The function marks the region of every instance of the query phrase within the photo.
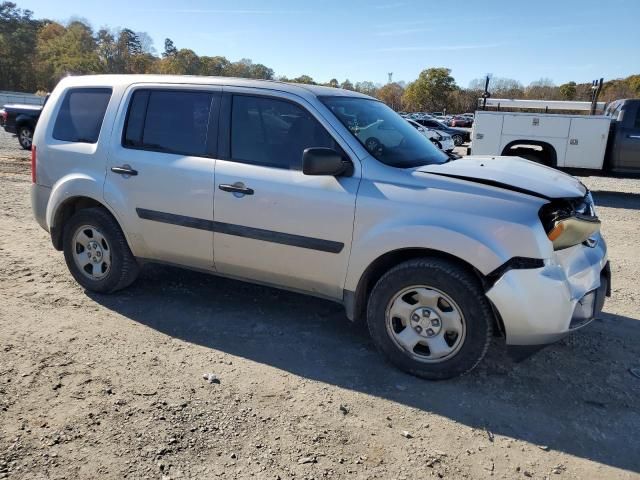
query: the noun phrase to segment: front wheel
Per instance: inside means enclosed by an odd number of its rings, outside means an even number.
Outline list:
[[[32,127],[28,126],[22,126],[18,128],[18,139],[19,143],[23,149],[27,150],[31,150],[32,146],[33,136],[34,131]]]
[[[99,293],[109,293],[124,288],[132,283],[137,276],[139,268],[135,258],[131,252],[124,236],[118,224],[108,211],[102,208],[89,208],[78,211],[65,223],[63,235],[63,243],[65,260],[70,271],[77,282],[85,289]]]
[[[463,141],[463,139],[462,135],[456,134],[455,133],[452,137],[452,139],[454,143],[455,146],[459,146],[462,145]]]
[[[423,378],[435,380],[446,379],[469,372],[482,360],[488,348],[492,334],[493,320],[491,308],[476,277],[454,262],[436,258],[421,258],[405,262],[389,270],[375,285],[368,303],[367,320],[370,333],[375,344],[390,362],[406,372]]]

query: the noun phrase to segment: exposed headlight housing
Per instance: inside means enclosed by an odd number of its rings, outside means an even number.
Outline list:
[[[585,242],[600,229],[600,221],[596,214],[594,204],[591,193],[587,193],[584,198],[562,199],[554,200],[540,208],[539,215],[548,237],[553,244],[554,250],[561,250]]]

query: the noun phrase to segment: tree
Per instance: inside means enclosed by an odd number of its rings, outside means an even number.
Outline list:
[[[563,99],[568,100],[574,100],[576,97],[577,88],[576,82],[571,81],[562,85],[559,87],[560,93]]]
[[[229,67],[231,63],[227,58],[221,56],[217,56],[213,57],[204,56],[200,58],[200,75],[219,76],[227,76]]]
[[[339,83],[337,79],[334,78],[329,81],[328,86],[334,88],[339,88]]]
[[[15,3],[5,1],[0,4],[0,89],[13,90],[35,90],[36,84],[36,71],[33,67],[35,62],[38,31],[44,23],[32,18],[33,13],[29,10],[18,9]]]
[[[269,80],[274,78],[274,70],[262,64],[252,64],[249,69],[248,78],[261,79]]]
[[[559,90],[554,84],[552,80],[547,78],[542,78],[533,82],[525,89],[526,97],[530,99],[557,100],[561,98],[561,95]]]
[[[142,50],[142,53],[148,54],[155,55],[156,51],[153,45],[153,41],[150,35],[147,32],[141,31],[139,32],[135,32]]]
[[[196,75],[202,72],[202,67],[200,59],[194,51],[189,49],[181,49],[174,55],[163,58],[158,66],[159,73],[167,74],[186,75]]]
[[[345,81],[339,86],[343,89],[348,90],[354,90],[354,86],[353,85],[349,80],[350,79],[345,79]]]
[[[50,76],[40,88],[50,90],[63,76],[71,74],[84,74],[97,73],[103,71],[103,66],[98,56],[97,49],[97,44],[90,27],[79,21],[73,21],[66,28],[60,25],[56,27],[48,27],[46,34],[39,36],[37,50],[37,64],[46,65]]]
[[[372,96],[376,96],[377,88],[373,82],[369,81],[363,81],[361,82],[357,82],[355,85],[355,90],[366,95]]]
[[[165,38],[164,45],[164,50],[161,57],[165,58],[170,57],[174,57],[177,53],[177,49],[174,44],[172,40],[168,38]]]
[[[401,109],[402,105],[402,99],[404,90],[400,84],[393,82],[395,83],[389,83],[378,89],[376,93],[376,98],[377,98],[396,111]]]
[[[99,60],[103,66],[103,71],[106,73],[119,73],[116,67],[118,51],[114,36],[107,28],[101,28],[96,35],[97,51]]]
[[[302,75],[298,77],[290,80],[290,82],[297,83],[310,84],[315,85],[316,83],[313,79],[313,78],[307,75]]]
[[[120,31],[117,35],[115,61],[114,61],[116,73],[144,73],[144,70],[140,71],[141,69],[140,61],[143,54],[143,48],[140,39],[136,33],[129,29],[125,28]],[[142,67],[144,69],[144,61]]]
[[[450,75],[451,71],[447,68],[430,68],[421,72],[417,80],[408,85],[403,96],[403,101],[408,108],[416,110],[442,110],[447,108],[448,99],[451,92],[457,89],[454,78]]]

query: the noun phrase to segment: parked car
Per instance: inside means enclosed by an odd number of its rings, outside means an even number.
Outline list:
[[[503,335],[510,350],[527,354],[584,326],[600,313],[610,283],[606,249],[590,193],[576,178],[521,159],[450,158],[382,102],[356,92],[317,86],[242,79],[187,76],[116,75],[67,77],[59,83],[45,107],[35,133],[32,152],[32,207],[37,222],[50,234],[54,248],[62,251],[71,274],[84,289],[107,294],[131,285],[144,262],[161,262],[319,296],[344,304],[348,319],[366,319],[374,343],[391,362],[411,374],[439,380],[471,371],[484,356],[495,332]],[[373,132],[384,132],[387,136],[371,142]],[[259,315],[250,301],[246,315]]]
[[[454,116],[450,123],[451,127],[456,127],[469,128],[473,126],[474,119],[471,117],[463,115]]]
[[[426,127],[436,129],[445,133],[451,135],[455,145],[458,146],[462,145],[464,143],[468,143],[471,139],[471,135],[469,131],[457,128],[450,127],[434,119],[430,118],[428,119],[421,119],[415,120],[420,124]]]
[[[452,140],[451,136],[433,129],[428,128],[421,125],[415,121],[410,119],[406,119],[410,124],[424,136],[426,137],[440,149],[448,153],[454,150],[455,145]]]
[[[34,105],[8,104],[3,106],[2,121],[2,126],[6,132],[17,135],[20,145],[27,150],[31,149],[33,134],[39,117],[42,110],[42,106]]]

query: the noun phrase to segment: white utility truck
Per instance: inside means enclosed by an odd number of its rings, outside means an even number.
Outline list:
[[[480,110],[476,112],[472,135],[472,144],[468,152],[474,155],[510,155],[524,158],[557,168],[599,170],[619,172],[640,172],[640,99],[630,100],[618,100],[609,104],[586,102],[495,99],[487,99],[486,107],[495,107],[497,111]],[[593,107],[602,114],[597,115],[548,113],[552,111],[593,111]],[[536,110],[543,112],[504,112],[500,108]]]

